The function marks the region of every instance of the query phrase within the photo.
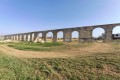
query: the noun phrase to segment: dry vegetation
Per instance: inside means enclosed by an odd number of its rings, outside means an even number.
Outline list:
[[[116,42],[106,43],[93,42],[91,43],[44,43],[28,43],[24,42],[10,43],[0,43],[0,69],[1,74],[0,75],[0,79],[3,80],[120,80],[120,42],[118,41],[114,41]]]

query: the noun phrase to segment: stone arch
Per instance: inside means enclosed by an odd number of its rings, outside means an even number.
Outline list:
[[[115,26],[112,30],[112,34],[120,34],[120,26]]]
[[[57,34],[57,41],[59,42],[63,42],[63,38],[64,34],[63,31],[58,31]]]
[[[92,39],[95,40],[104,40],[105,38],[105,34],[106,32],[104,28],[102,27],[97,27],[93,29],[92,32]]]
[[[75,30],[76,31],[72,31],[71,34],[71,38],[72,42],[76,42],[77,41],[78,43],[79,39],[79,31]]]
[[[53,32],[49,31],[51,32],[47,32],[46,35],[46,42],[53,42]]]

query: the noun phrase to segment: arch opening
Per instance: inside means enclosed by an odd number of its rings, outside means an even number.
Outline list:
[[[48,32],[46,36],[46,42],[53,42],[53,33],[52,32]]]
[[[72,42],[78,42],[79,36],[79,32],[77,31],[73,31],[71,35],[72,35],[71,38],[72,38]]]
[[[94,40],[103,41],[105,38],[105,30],[102,28],[101,27],[93,29],[92,34],[92,39]]]
[[[37,38],[37,42],[42,42],[42,33],[39,33]]]
[[[59,42],[63,42],[63,31],[59,31],[57,34],[57,41]]]
[[[114,40],[119,39],[120,41],[120,26],[117,26],[113,28],[112,33],[112,39]]]

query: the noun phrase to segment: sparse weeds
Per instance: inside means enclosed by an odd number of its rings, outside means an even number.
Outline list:
[[[14,43],[7,45],[10,47],[12,47],[16,49],[22,50],[26,50],[29,51],[27,50],[34,51],[51,51],[51,48],[49,47],[55,46],[59,46],[64,44],[62,43],[26,43],[20,42],[22,43]]]

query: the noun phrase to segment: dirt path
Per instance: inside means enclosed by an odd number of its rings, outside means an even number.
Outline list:
[[[96,43],[92,46],[88,47],[84,47],[75,49],[71,49],[67,51],[60,52],[56,52],[52,51],[48,52],[32,51],[24,51],[11,48],[6,45],[0,45],[0,51],[8,55],[10,55],[20,58],[62,58],[76,56],[86,56],[96,53],[100,52],[99,53],[103,52],[101,53],[103,53],[107,52],[111,50],[111,46],[109,44],[103,43]]]
[[[57,58],[61,57],[65,57],[69,56],[65,54],[63,56],[63,53],[50,52],[46,52],[34,51],[24,51],[11,48],[5,45],[1,45],[0,47],[0,51],[4,52],[5,54],[12,55],[16,57],[29,58],[50,58],[59,57]]]

